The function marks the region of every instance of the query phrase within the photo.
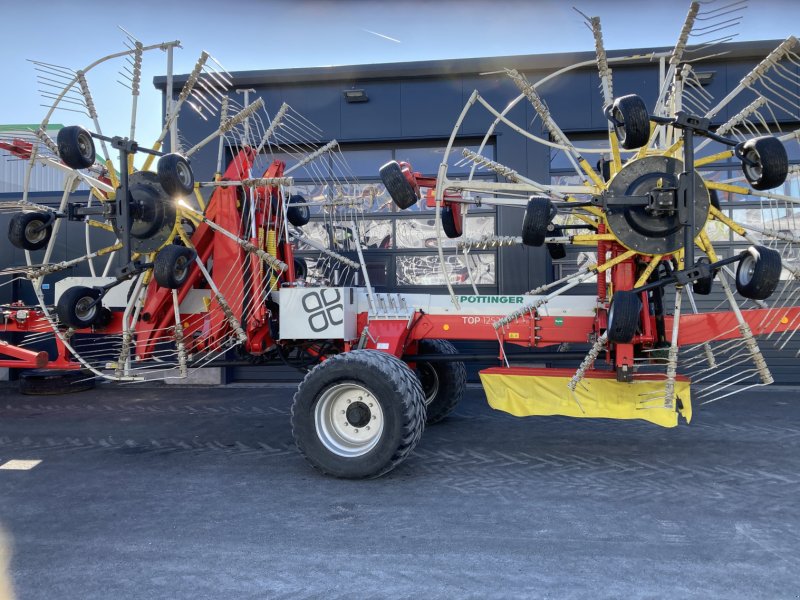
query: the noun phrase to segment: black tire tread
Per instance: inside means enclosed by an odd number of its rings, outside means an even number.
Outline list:
[[[287,205],[286,217],[290,224],[296,227],[304,227],[310,220],[310,210],[308,206],[293,206],[293,204],[305,204],[305,197],[298,195],[292,195],[289,199]]]
[[[639,320],[641,308],[641,301],[635,293],[624,291],[615,293],[612,300],[613,314],[613,323],[609,312],[609,319],[607,331],[609,341],[617,343],[630,343],[639,325]]]
[[[622,148],[630,150],[639,148],[648,143],[650,135],[650,129],[649,116],[643,100],[637,94],[630,94],[615,99],[612,108],[612,112],[618,112],[622,117],[622,123],[615,126],[615,132]]]
[[[90,167],[94,164],[96,156],[92,139],[92,151],[90,159],[82,156],[78,147],[78,139],[81,134],[88,135],[91,141],[91,135],[85,128],[78,126],[67,126],[59,130],[57,136],[57,145],[59,157],[65,165],[72,169],[84,169]]]
[[[25,236],[25,231],[29,223],[34,220],[41,220],[44,222],[50,218],[45,212],[25,212],[14,214],[9,222],[8,237],[10,243],[20,249],[34,251],[44,248],[48,243],[52,235],[52,225],[47,225],[47,234],[41,241],[34,243],[30,243]]]
[[[188,195],[194,192],[194,176],[186,158],[179,154],[175,153],[170,153],[160,157],[157,163],[157,173],[160,184],[166,193],[170,196]],[[185,186],[177,175],[177,165],[180,163],[186,163],[186,165],[192,175],[191,181],[191,185]]]
[[[95,388],[95,378],[90,372],[83,370],[58,370],[36,369],[22,371],[19,376],[19,392],[24,395],[58,395],[86,391]]]
[[[762,191],[776,188],[784,183],[788,174],[789,165],[787,152],[782,142],[773,136],[762,136],[748,140],[744,143],[743,150],[744,154],[753,149],[758,154],[762,169],[762,173],[759,178],[751,179],[743,163],[743,173],[753,189]]]
[[[547,198],[537,197],[533,197],[529,199],[523,222],[522,231],[522,240],[523,244],[528,246],[539,247],[543,245],[548,232],[548,225],[550,224],[553,214],[553,209],[551,201]]]
[[[550,256],[552,260],[560,260],[566,258],[567,254],[566,248],[565,244],[557,243],[548,243],[546,245]]]
[[[451,207],[447,206],[443,206],[441,210],[441,218],[442,228],[445,234],[448,238],[453,239],[460,237],[462,234],[460,224],[457,224]]]
[[[170,289],[178,289],[186,281],[178,282],[174,276],[174,263],[182,256],[190,257],[190,261],[187,266],[187,270],[191,269],[191,259],[195,253],[187,247],[174,244],[170,244],[161,249],[156,256],[153,265],[153,276],[159,286]]]
[[[404,210],[414,205],[418,200],[413,187],[408,181],[403,174],[400,165],[395,161],[390,161],[382,166],[379,171],[380,177],[390,196],[396,205],[402,210]]]
[[[780,282],[780,277],[782,270],[782,261],[780,253],[772,249],[762,246],[755,246],[760,257],[751,281],[746,285],[741,285],[739,279],[739,271],[743,263],[741,261],[737,267],[736,280],[736,287],[739,294],[746,298],[754,300],[765,300],[771,296]]]
[[[56,305],[56,314],[61,324],[78,329],[86,328],[91,326],[99,319],[102,308],[102,303],[98,304],[94,319],[89,323],[79,323],[74,316],[74,306],[79,298],[86,295],[94,295],[95,298],[100,296],[100,291],[96,289],[82,286],[75,286],[69,288],[62,293]]]
[[[713,272],[707,277],[699,279],[692,283],[692,290],[694,294],[706,296],[711,293],[716,272]],[[710,265],[710,260],[706,257],[700,257],[697,262],[703,262]]]
[[[291,412],[292,432],[299,452],[312,466],[323,474],[344,478],[377,478],[392,470],[409,456],[423,435],[426,417],[423,392],[417,376],[404,362],[392,355],[376,350],[354,350],[330,357],[307,373],[294,396]],[[304,447],[301,441],[302,435],[298,435],[304,428],[301,415],[296,412],[299,398],[315,379],[323,376],[330,370],[347,363],[352,363],[353,372],[363,371],[363,365],[367,364],[381,372],[381,376],[386,378],[402,400],[403,406],[402,440],[387,463],[375,471],[365,475],[350,475],[332,472],[319,465]],[[349,379],[343,376],[342,380]]]
[[[463,398],[466,389],[467,377],[465,363],[460,361],[429,363],[438,373],[440,386],[438,395],[426,406],[426,426],[438,423],[445,419],[455,408]],[[419,341],[419,354],[456,354],[457,350],[453,344],[446,340],[431,339]]]

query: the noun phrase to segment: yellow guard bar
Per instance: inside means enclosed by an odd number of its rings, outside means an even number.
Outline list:
[[[647,375],[635,377],[632,383],[617,382],[614,372],[589,372],[576,388],[574,398],[567,386],[575,370],[564,369],[511,367],[507,368],[496,367],[484,370],[479,373],[490,407],[518,416],[545,416],[558,415],[587,418],[640,419],[665,427],[676,427],[679,413],[690,423],[692,415],[689,379],[679,376],[675,385],[675,396],[680,402],[679,407],[664,408],[665,382],[663,376]]]

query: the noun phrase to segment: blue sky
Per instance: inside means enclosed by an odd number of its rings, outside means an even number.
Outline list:
[[[35,3],[6,0],[2,2],[4,33],[0,38],[0,66],[4,91],[0,96],[0,123],[39,123],[45,111],[39,97],[31,58],[79,69],[98,57],[121,50],[124,36],[116,26],[122,26],[146,44],[181,39],[184,48],[176,53],[175,72],[188,72],[202,49],[208,51],[230,71],[262,69],[593,50],[592,36],[572,6],[602,19],[607,50],[673,45],[690,3],[670,0],[657,2],[577,0],[484,1],[394,2],[359,0],[327,1],[238,0],[230,3],[196,0],[190,3],[143,0],[128,3],[88,0],[73,2],[62,0]],[[800,32],[800,3],[796,0],[750,0],[736,40],[781,39]],[[129,118],[127,91],[115,83],[113,73],[89,80],[107,133],[126,134]],[[152,141],[160,119],[158,95],[152,87],[152,76],[165,73],[163,55],[145,63],[140,129],[144,143]],[[75,117],[61,112],[52,121],[66,123]],[[714,6],[724,6],[732,1],[722,0]]]

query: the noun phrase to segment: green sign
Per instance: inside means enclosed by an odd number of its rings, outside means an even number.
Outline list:
[[[559,317],[557,317],[554,322],[556,326],[563,326],[564,322],[563,318]]]

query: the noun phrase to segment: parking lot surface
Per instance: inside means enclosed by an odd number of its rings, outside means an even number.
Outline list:
[[[800,591],[800,397],[796,389],[763,389],[698,409],[693,425],[667,430],[646,423],[556,418],[516,418],[491,410],[476,387],[445,423],[429,427],[412,457],[386,477],[366,482],[329,479],[314,472],[295,451],[289,424],[291,386],[193,388],[104,385],[90,392],[54,397],[21,396],[10,388],[0,389],[0,465],[10,460],[41,460],[29,470],[0,469],[0,523],[11,539],[13,580],[18,598],[331,598],[797,598]]]

